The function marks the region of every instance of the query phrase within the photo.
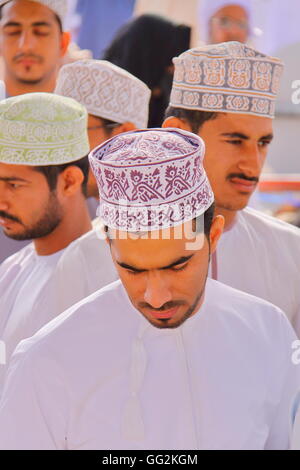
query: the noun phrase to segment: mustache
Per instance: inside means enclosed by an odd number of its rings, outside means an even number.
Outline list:
[[[245,180],[258,183],[259,182],[259,178],[254,176],[255,177],[250,177],[246,175],[243,173],[232,173],[227,176],[227,178],[228,180],[234,178],[244,179]]]
[[[6,213],[6,212],[0,210],[0,218],[9,220],[20,223],[22,224],[22,223],[18,218]]]
[[[181,301],[170,301],[168,302],[167,302],[159,308],[154,308],[149,304],[145,302],[141,302],[138,304],[140,309],[146,308],[156,312],[163,312],[171,309],[175,307],[185,305],[185,302]]]
[[[13,62],[17,62],[25,58],[26,59],[34,59],[41,63],[43,61],[42,57],[34,54],[30,54],[20,53],[13,57]]]

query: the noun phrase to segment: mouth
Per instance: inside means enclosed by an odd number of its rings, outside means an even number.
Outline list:
[[[162,311],[148,310],[148,313],[153,317],[156,319],[169,319],[173,317],[177,313],[179,306],[177,306],[170,309]]]
[[[0,226],[2,226],[4,228],[9,228],[12,224],[16,223],[16,222],[9,219],[0,218]]]
[[[255,189],[257,185],[257,180],[252,180],[252,181],[247,179],[236,177],[231,177],[233,178],[229,178],[229,181],[238,191],[246,193],[252,193]]]

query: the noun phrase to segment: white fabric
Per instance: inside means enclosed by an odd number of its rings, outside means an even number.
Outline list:
[[[276,305],[284,311],[300,337],[300,230],[279,220],[253,209],[247,208],[238,212],[234,225],[231,229],[223,233],[218,245],[216,257],[217,257],[218,280],[236,288],[269,301]]]
[[[9,359],[18,343],[23,339],[31,336],[56,315],[62,311],[57,312],[55,308],[56,301],[50,288],[51,283],[49,284],[59,258],[62,254],[63,250],[49,256],[38,256],[35,251],[33,244],[30,244],[3,262],[0,267],[0,340],[5,343],[6,355],[6,364],[0,364],[0,395]]]
[[[86,59],[84,60],[78,60],[72,63],[64,65],[60,70],[58,75],[56,87],[54,93],[67,97],[73,98],[86,108],[89,114],[120,123],[129,122],[133,123],[138,128],[146,128],[148,123],[149,103],[151,96],[151,91],[143,82],[136,77],[125,70],[105,60],[101,60]]]
[[[291,445],[291,449],[294,450],[300,450],[300,390],[298,394],[296,397],[294,404],[295,412],[297,412],[296,417],[292,416],[293,431]]]
[[[207,283],[204,303],[199,311],[178,329],[157,329],[133,308],[121,283],[117,281],[85,299],[54,320],[33,337],[19,345],[12,361],[0,407],[0,449],[241,449],[286,449],[289,444],[289,410],[299,385],[299,369],[291,362],[291,345],[296,337],[284,314],[275,306],[209,279]]]
[[[63,22],[64,18],[67,12],[67,0],[30,0],[32,1],[43,4],[44,5],[55,12],[57,14],[63,24]],[[0,6],[8,2],[8,0],[0,0]]]
[[[64,253],[58,262],[56,270],[57,285],[56,296],[59,306],[62,311],[108,284],[118,279],[117,272],[112,261],[109,247],[104,238],[104,234],[101,231],[103,227],[97,227],[79,238],[66,248]]]

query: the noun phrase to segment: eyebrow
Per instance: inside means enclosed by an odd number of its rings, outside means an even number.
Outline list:
[[[232,132],[234,133],[222,133],[221,136],[232,138],[235,138],[243,140],[247,140],[251,139],[245,134],[237,132]],[[273,134],[271,133],[269,134],[268,134],[259,138],[260,142],[262,140],[272,140],[273,138]]]
[[[25,179],[17,177],[0,177],[0,181],[8,182],[12,182],[16,181],[20,182],[29,183],[29,181]]]
[[[166,266],[161,267],[155,269],[161,270],[165,270],[170,269],[176,266],[184,263],[191,259],[194,255],[195,254],[191,254],[191,255],[183,257],[182,257],[178,259]],[[135,272],[140,273],[149,271],[150,270],[144,269],[139,269],[135,267],[122,262],[118,262],[117,260],[117,264],[121,267],[128,269]]]
[[[22,25],[21,23],[14,21],[9,21],[8,23],[4,24],[3,28],[10,27],[21,27]],[[31,26],[38,27],[42,26],[51,27],[51,24],[45,21],[39,21],[32,23]]]

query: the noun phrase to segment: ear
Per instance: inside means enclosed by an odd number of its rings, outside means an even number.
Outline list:
[[[211,253],[212,253],[216,250],[217,244],[222,234],[224,226],[225,218],[221,215],[217,215],[213,220],[211,228],[209,237],[210,239],[210,243]]]
[[[61,57],[63,57],[65,55],[70,44],[71,39],[71,35],[70,32],[64,32],[62,33],[61,42]]]
[[[84,179],[84,175],[82,171],[79,167],[70,165],[59,175],[59,185],[61,191],[65,197],[71,197],[75,195],[79,192],[82,193],[81,188]]]
[[[118,127],[114,128],[112,133],[111,136],[116,136],[114,135],[120,134],[122,133],[131,131],[136,129],[136,126],[131,122],[128,121],[121,124]]]
[[[172,116],[171,116],[167,118],[163,121],[162,128],[176,128],[191,132],[191,126],[185,121],[179,118]]]

